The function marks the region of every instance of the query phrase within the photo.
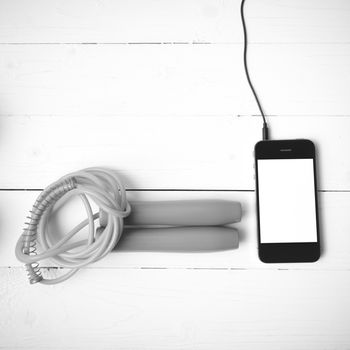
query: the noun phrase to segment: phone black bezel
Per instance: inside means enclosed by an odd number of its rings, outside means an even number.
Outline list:
[[[258,142],[255,146],[255,165],[256,199],[257,215],[258,237],[259,258],[262,262],[269,263],[304,262],[313,262],[318,260],[320,256],[320,244],[319,223],[318,208],[317,191],[316,164],[315,147],[312,141],[304,139],[296,139],[294,140],[270,140]],[[259,190],[258,159],[309,159],[313,159],[315,201],[316,213],[317,242],[294,243],[261,243],[260,234],[259,194]]]

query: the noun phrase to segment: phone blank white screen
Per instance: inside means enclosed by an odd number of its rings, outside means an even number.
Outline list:
[[[317,242],[316,211],[314,184],[313,159],[263,159],[258,161],[258,176],[260,227],[260,237],[261,243],[277,243],[310,242]]]

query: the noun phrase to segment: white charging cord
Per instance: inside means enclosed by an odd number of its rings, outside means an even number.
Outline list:
[[[117,244],[122,234],[123,228],[123,218],[129,215],[131,209],[126,197],[125,187],[113,171],[102,168],[88,168],[65,176],[46,188],[37,199],[31,210],[23,233],[17,243],[15,252],[17,258],[25,264],[27,270],[30,283],[40,282],[46,284],[53,284],[61,282],[69,278],[81,268],[106,256]],[[63,202],[76,195],[80,197],[84,205],[88,218],[79,224],[58,241],[55,240],[56,235],[49,230],[49,218],[56,203]],[[56,279],[45,279],[40,272],[38,262],[48,258],[59,266],[72,269]],[[96,233],[94,221],[99,217],[99,213],[93,213],[89,200],[91,200],[106,214],[107,222],[102,232]],[[86,226],[89,226],[88,239],[75,242],[69,241]],[[37,241],[42,251],[37,253],[36,245]]]

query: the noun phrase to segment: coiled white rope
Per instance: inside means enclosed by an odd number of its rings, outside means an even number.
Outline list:
[[[131,209],[126,197],[126,193],[122,183],[113,171],[102,168],[88,168],[83,170],[66,175],[48,187],[41,193],[33,206],[25,228],[17,243],[15,252],[18,259],[25,264],[27,270],[30,283],[40,282],[46,284],[53,284],[65,281],[81,268],[89,264],[100,260],[112,250],[118,242],[122,234],[123,228],[123,218],[129,215]],[[88,217],[57,242],[57,236],[48,229],[49,219],[55,204],[68,200],[72,196],[80,196],[85,208]],[[70,268],[70,271],[54,279],[46,279],[42,276],[38,262],[48,258],[60,267]],[[102,232],[97,234],[94,221],[99,217],[99,213],[93,213],[89,200],[93,201],[107,216],[107,223]],[[89,227],[87,239],[71,243],[72,238],[86,226]],[[36,242],[40,248],[40,254],[36,249]]]

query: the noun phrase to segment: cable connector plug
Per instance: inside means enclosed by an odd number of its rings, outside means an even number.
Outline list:
[[[263,124],[262,133],[262,139],[264,140],[268,140],[269,138],[269,133],[267,123],[265,123]]]

